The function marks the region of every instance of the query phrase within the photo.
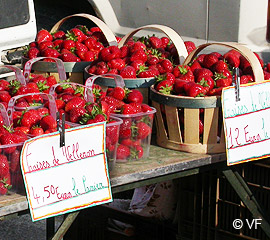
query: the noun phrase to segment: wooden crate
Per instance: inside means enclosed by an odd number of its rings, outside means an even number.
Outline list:
[[[157,144],[160,146],[171,149],[194,153],[218,153],[225,152],[225,138],[223,126],[223,120],[220,96],[210,96],[193,98],[184,96],[166,95],[156,91],[153,86],[150,89],[150,98],[152,101],[152,105],[157,109],[155,121],[157,130]],[[254,53],[250,50],[242,45],[234,43],[209,43],[201,45],[188,55],[183,64],[186,65],[192,62],[200,51],[211,45],[218,45],[231,48],[236,50],[249,60],[254,73],[255,81],[262,81],[263,77],[262,69],[260,64]],[[202,134],[199,133],[200,119],[203,123],[203,129]]]
[[[104,35],[108,43],[108,45],[117,45],[117,41],[115,36],[114,34],[103,21],[96,17],[88,14],[84,14],[82,13],[80,14],[74,14],[66,17],[60,20],[54,25],[50,31],[50,33],[53,33],[57,31],[65,21],[73,17],[80,17],[85,18],[91,21],[97,25],[100,28]],[[89,66],[92,62],[87,62],[81,61],[83,62],[64,62],[65,71],[68,79],[72,82],[83,84],[83,80],[84,78],[83,74],[85,67]],[[55,63],[53,62],[38,62],[33,65],[32,69],[35,74],[41,74],[47,76],[53,75],[55,76],[57,80],[59,80],[57,67]],[[24,65],[29,59],[25,58],[22,58],[22,63],[23,67]]]

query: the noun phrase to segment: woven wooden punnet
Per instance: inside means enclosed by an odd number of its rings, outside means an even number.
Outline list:
[[[138,28],[130,32],[123,37],[117,46],[120,48],[126,44],[137,32],[142,31],[146,29],[150,29],[158,31],[166,35],[174,44],[176,48],[179,58],[179,62],[183,62],[186,57],[187,57],[188,53],[186,49],[185,45],[182,39],[179,34],[169,27],[164,25],[153,24],[151,25],[146,25]],[[145,102],[148,103],[149,95],[149,87],[155,83],[155,78],[153,77],[151,78],[136,78],[124,79],[125,86],[130,89],[139,89],[142,93],[144,97]],[[95,80],[96,84],[106,87],[114,87],[115,83],[114,79],[109,77],[100,77]],[[85,80],[93,75],[89,74],[88,71],[89,66],[85,68],[84,75]]]
[[[225,152],[225,142],[223,124],[223,119],[221,105],[221,100],[219,96],[195,97],[197,98],[183,96],[165,95],[156,91],[152,85],[150,92],[150,97],[153,107],[155,107],[157,111],[155,116],[157,132],[157,145],[167,148],[186,152],[197,153],[220,153]],[[250,63],[253,70],[255,81],[258,82],[264,79],[262,68],[257,58],[253,52],[244,46],[236,43],[210,43],[201,45],[187,56],[183,64],[187,64],[193,61],[196,56],[205,48],[211,45],[217,45],[231,48],[236,50],[242,54]],[[203,114],[203,120],[204,124],[203,133],[200,137],[199,130],[199,126],[200,114]]]
[[[114,34],[105,23],[96,17],[88,14],[75,14],[66,17],[62,19],[55,24],[50,31],[50,33],[53,33],[60,29],[60,28],[65,21],[73,17],[80,17],[88,19],[94,23],[100,28],[104,35],[108,43],[108,45],[117,45],[117,41],[116,38]],[[67,78],[72,82],[76,82],[82,84],[83,84],[83,72],[86,66],[90,65],[91,62],[87,62],[84,61],[80,62],[64,62],[65,72],[66,70]],[[33,65],[32,70],[34,70],[35,75],[36,74],[46,74],[46,76],[50,75],[54,75],[55,76],[57,80],[59,80],[57,67],[55,63],[53,62],[37,62]],[[30,60],[26,58],[22,58],[22,64],[24,65],[26,61]]]

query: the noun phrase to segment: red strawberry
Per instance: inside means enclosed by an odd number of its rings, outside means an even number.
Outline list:
[[[254,80],[252,76],[250,75],[242,75],[240,78],[240,84],[245,84],[251,82],[255,81]]]
[[[65,36],[65,32],[61,30],[57,30],[56,32],[52,34],[53,38],[56,39],[63,39]]]
[[[5,91],[9,90],[9,88],[10,82],[4,79],[0,79],[0,91],[5,90]]]
[[[9,164],[7,157],[5,155],[1,154],[0,157],[0,179],[4,178],[2,177],[4,176],[8,174],[9,174],[9,169],[10,171]]]
[[[65,49],[70,51],[74,51],[76,46],[75,41],[69,39],[65,39],[62,43],[62,49]]]
[[[0,141],[2,145],[8,145],[17,144],[18,142],[18,141],[16,137],[13,133],[7,132],[9,133],[2,134],[0,137]],[[11,153],[15,151],[16,150],[16,146],[11,146],[13,147],[7,147],[3,148],[3,152],[7,153]]]
[[[107,125],[106,130],[106,138],[109,138],[110,139],[110,143],[113,144],[113,145],[118,143],[118,137],[119,135],[118,130],[118,126],[116,125],[110,125],[112,126]],[[109,122],[111,123],[115,122],[113,121]]]
[[[50,48],[48,48],[43,51],[42,52],[42,56],[45,57],[52,57],[57,58],[61,55],[60,54],[56,49]]]
[[[173,73],[176,78],[180,78],[181,79],[190,81],[194,81],[194,76],[189,66],[185,65],[180,65],[176,66],[173,70]]]
[[[203,61],[202,65],[206,68],[210,69],[213,65],[219,61],[218,57],[216,55],[209,53],[211,54],[206,54],[203,60]]]
[[[143,101],[143,97],[142,93],[138,90],[136,89],[134,89],[130,91],[127,96],[126,101],[129,103],[133,102],[138,103],[142,103]]]
[[[171,93],[173,89],[173,84],[171,82],[167,80],[162,80],[164,81],[159,82],[155,85],[155,89],[159,92],[165,94],[171,94]]]
[[[33,126],[30,130],[29,133],[30,135],[35,136],[39,136],[44,134],[44,132],[43,128],[37,126]]]
[[[193,73],[195,78],[195,80],[200,77],[208,76],[212,77],[213,75],[212,71],[206,68],[198,68],[200,69],[195,69]]]
[[[16,173],[20,171],[20,151],[16,149],[13,153],[10,154],[10,166],[9,166],[11,174],[12,173]]]
[[[169,45],[170,41],[171,40],[167,37],[161,37],[162,45],[162,46],[160,47],[165,48]]]
[[[24,113],[23,114],[20,121],[20,125],[23,126],[30,128],[34,125],[37,125],[41,119],[41,118],[39,114],[36,110],[32,109],[29,110]]]
[[[120,58],[121,54],[121,53],[120,49],[116,46],[110,46],[106,48],[105,48],[100,51],[100,56],[103,61],[107,62],[111,60],[116,58]]]
[[[8,175],[2,177],[0,180],[0,195],[4,195],[8,193],[8,190],[10,190],[12,186],[11,185],[10,174],[6,174]]]
[[[8,91],[6,91],[2,90],[1,92],[0,90],[0,102],[4,102],[8,103],[11,98],[11,96]]]
[[[69,113],[69,117],[71,122],[75,123],[79,123],[79,122],[84,114],[87,112],[85,108],[83,107],[75,107],[71,109]]]
[[[189,83],[188,82],[185,86],[185,89],[188,96],[193,97],[197,97],[204,96],[205,89],[204,91],[204,89],[200,84],[193,82]]]
[[[40,121],[40,125],[44,131],[48,130],[49,129],[56,129],[57,127],[57,123],[55,119],[52,117],[54,116],[48,115],[44,116]]]
[[[159,38],[155,36],[152,36],[148,38],[148,44],[149,44],[151,48],[157,49],[161,47],[162,45],[162,40]]]
[[[124,104],[121,109],[121,113],[127,115],[131,114],[135,114],[136,112],[136,110],[132,105],[128,104]]]
[[[151,127],[145,123],[143,122],[138,122],[136,123],[137,131],[137,136],[136,134],[137,139],[144,139],[150,135],[152,131]]]
[[[144,153],[143,147],[139,145],[136,145],[130,149],[130,156],[132,159],[136,159],[137,160],[142,158]]]
[[[189,53],[195,49],[196,49],[195,43],[191,41],[184,41],[184,43],[186,47],[188,53]]]
[[[79,62],[81,61],[80,58],[79,58],[75,55],[71,53],[62,53],[60,56],[60,59],[61,57],[62,61],[67,62]]]
[[[36,42],[39,44],[44,41],[51,41],[53,40],[53,36],[49,33],[50,32],[44,29],[43,29],[39,31],[36,36]]]
[[[117,99],[122,101],[125,97],[126,95],[125,89],[121,87],[117,86],[118,87],[113,88],[112,92],[111,90],[110,93],[108,95],[113,97]]]
[[[125,61],[123,59],[119,58],[117,58],[110,60],[108,63],[108,67],[112,69],[122,70],[125,66]]]
[[[130,155],[130,151],[129,147],[128,147],[124,145],[120,144],[117,148],[116,155],[116,159],[119,160],[127,160],[127,159]]]
[[[143,43],[139,41],[135,42],[130,46],[130,53],[132,53],[136,51],[136,50],[143,49],[143,50],[146,49],[146,45]]]
[[[157,65],[158,70],[160,74],[168,73],[172,72],[173,68],[173,66],[172,62],[168,59],[164,59],[160,61]]]
[[[65,107],[65,111],[68,112],[73,108],[78,107],[84,107],[86,102],[85,101],[85,100],[80,97],[74,96],[76,97],[74,97],[67,102]]]
[[[196,60],[194,61],[193,62],[193,63],[189,65],[192,72],[196,71],[195,70],[195,69],[202,68],[201,64]]]
[[[141,71],[140,69],[139,72],[137,76],[140,78],[152,78],[158,75],[159,75],[159,71],[155,68],[141,67]]]
[[[41,42],[39,45],[38,43],[38,47],[40,51],[44,51],[45,49],[54,47],[53,42],[51,41],[45,41]]]
[[[120,75],[124,78],[136,78],[136,71],[134,67],[131,66],[127,66],[125,67],[120,71]]]
[[[238,68],[240,64],[240,59],[237,55],[233,54],[226,54],[224,58],[225,60],[231,67]]]
[[[190,83],[190,81],[185,80],[177,78],[176,77],[175,82],[173,88],[175,92],[177,95],[180,94],[184,93],[185,91],[185,87],[184,89],[185,83],[186,85],[189,81]]]
[[[146,62],[148,57],[147,56],[147,55],[143,49],[141,49],[134,51],[131,55],[130,60],[131,62],[136,60],[140,60],[144,62]]]
[[[36,57],[40,56],[40,50],[36,47],[32,47],[27,51],[26,56],[27,57],[30,59],[36,58]]]
[[[69,31],[68,31],[66,35],[67,39],[71,38],[72,39],[75,41],[79,42],[79,43],[85,40],[86,39],[86,35],[79,29],[77,28],[73,28]]]
[[[211,70],[214,72],[219,72],[225,69],[228,70],[228,66],[226,62],[224,60],[220,60],[211,66]]]

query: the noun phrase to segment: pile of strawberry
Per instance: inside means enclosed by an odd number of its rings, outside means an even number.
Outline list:
[[[162,37],[150,36],[148,37],[144,37],[137,40],[131,40],[125,45],[120,48],[116,46],[108,46],[101,50],[96,60],[89,66],[87,70],[89,74],[100,75],[108,73],[114,74],[118,74],[127,79],[132,78],[152,78],[161,74],[164,74],[173,70],[174,64],[178,63],[178,56],[174,45],[168,37]],[[184,43],[189,51],[195,49],[195,46],[193,42],[187,41]]]
[[[65,32],[61,30],[59,30],[51,34],[50,32],[45,29],[40,30],[37,34],[35,41],[30,43],[26,48],[24,55],[25,57],[30,59],[38,57],[50,57],[59,58],[65,62],[73,62],[88,61],[90,62],[96,59],[99,53],[107,44],[107,42],[104,35],[98,27],[94,27],[88,30],[86,26],[79,25]],[[54,60],[46,59],[43,61],[52,61]]]
[[[245,84],[250,82],[254,82],[254,78],[252,69],[247,59],[236,50],[229,50],[223,55],[217,52],[213,52],[206,54],[201,54],[197,56],[193,62],[187,65],[178,65],[173,68],[171,72],[157,76],[157,81],[154,87],[156,91],[166,94],[195,97],[206,96],[221,95],[222,90],[224,87],[231,86],[233,81],[233,68],[239,68],[240,72],[240,84]],[[254,52],[260,62],[264,72],[265,80],[270,79],[270,63],[264,68],[264,63],[258,54]]]
[[[13,129],[9,126],[4,125],[3,120],[0,123],[0,144],[1,142],[0,151],[0,195],[4,195],[8,193],[8,191],[12,189],[12,190],[17,192],[23,189],[23,184],[22,177],[20,169],[20,154],[23,143],[25,141],[29,138],[24,132],[19,129]]]
[[[7,108],[8,103],[11,98],[11,97],[15,96],[28,94],[33,93],[37,93],[41,92],[48,93],[52,85],[56,84],[57,82],[54,76],[50,76],[46,77],[41,75],[31,74],[30,81],[25,85],[21,84],[18,80],[14,80],[8,81],[4,79],[0,79],[0,103],[1,103]],[[38,105],[40,105],[41,99],[39,96],[29,96],[22,99],[18,102],[16,104],[20,107],[28,107]]]

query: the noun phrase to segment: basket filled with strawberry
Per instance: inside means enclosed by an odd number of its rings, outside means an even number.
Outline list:
[[[59,115],[65,114],[66,123],[72,127],[76,127],[82,125],[92,124],[100,122],[106,122],[106,155],[107,157],[109,170],[112,170],[114,166],[116,158],[116,150],[118,142],[120,124],[123,123],[121,119],[110,115],[112,110],[109,109],[109,105],[104,101],[102,100],[106,93],[97,85],[86,86],[78,83],[68,82],[70,83],[60,83],[56,84],[50,89],[50,93],[55,99],[57,111],[61,114]]]
[[[57,127],[56,114],[57,110],[55,100],[53,96],[49,94],[43,93],[29,93],[27,94],[15,96],[11,98],[8,104],[7,112],[9,120],[12,125],[14,129],[19,129],[24,132],[30,137],[40,136],[41,135],[57,131]],[[24,101],[34,101],[40,103],[35,106],[29,107],[23,107]],[[70,127],[67,123],[66,128]]]
[[[143,102],[143,94],[137,89],[129,89],[125,87],[123,79],[120,75],[112,75],[109,76],[115,80],[115,88],[108,88],[104,97],[100,98],[97,102],[104,104],[110,113],[111,116],[122,119],[123,123],[120,125],[119,134],[119,139],[116,152],[116,162],[125,162],[147,158],[149,155],[150,144],[151,140],[154,115],[156,111],[154,108]],[[100,76],[95,76],[88,78],[86,82],[90,80],[92,84]],[[108,77],[107,73],[102,77]]]
[[[68,16],[60,20],[54,25],[50,31],[43,29],[37,33],[35,41],[30,43],[26,48],[22,62],[23,66],[27,60],[38,57],[48,57],[59,58],[64,62],[67,78],[74,82],[83,83],[83,69],[96,59],[101,49],[102,49],[106,46],[117,45],[117,40],[113,33],[103,21],[92,15],[80,13]],[[53,62],[49,59],[44,59],[42,62],[36,62],[33,66],[33,71],[39,73],[44,73],[54,75],[57,73],[57,67],[54,61]],[[62,30],[60,28],[69,18],[79,17],[87,19],[97,26],[89,29],[84,25],[78,25],[66,31]]]
[[[13,128],[13,127],[10,123],[6,110],[5,106],[2,104],[0,104],[0,145],[0,195],[5,195],[15,193],[24,193],[24,185],[20,167],[20,155],[22,147],[24,143],[29,137],[25,132],[20,129]]]
[[[223,125],[223,120],[220,97],[223,88],[234,84],[233,78],[235,69],[238,68],[240,73],[240,83],[243,84],[256,81],[262,81],[266,75],[263,71],[263,60],[255,53],[241,44],[223,42],[225,43],[211,43],[200,45],[188,55],[183,64],[177,65],[173,70],[170,78],[163,79],[152,86],[150,90],[150,97],[152,104],[156,109],[157,145],[171,149],[195,153],[218,153],[225,152],[225,143]],[[219,50],[204,52],[203,50],[210,46],[216,46]]]
[[[85,72],[84,80],[94,75],[116,74],[121,76],[124,80],[125,86],[130,89],[138,88],[143,93],[145,102],[148,103],[148,89],[155,81],[155,77],[163,73],[171,72],[175,63],[178,63],[180,58],[185,58],[187,55],[187,51],[184,43],[181,37],[172,29],[166,26],[160,25],[148,25],[136,29],[122,38],[117,46],[108,46],[101,50],[98,59],[92,62],[89,66],[85,68]],[[157,30],[163,33],[164,37],[150,36],[137,38],[133,37],[137,32],[148,28]],[[108,77],[99,77],[95,83],[105,87],[114,87],[115,83],[113,78]]]

